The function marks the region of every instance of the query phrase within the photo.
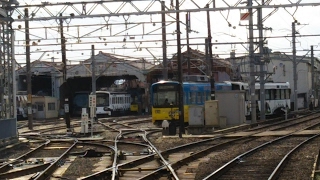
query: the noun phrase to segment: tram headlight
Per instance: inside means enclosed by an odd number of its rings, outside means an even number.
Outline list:
[[[108,111],[110,109],[108,107],[104,107],[103,109],[104,111]]]

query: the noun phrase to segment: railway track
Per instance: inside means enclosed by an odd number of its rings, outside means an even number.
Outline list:
[[[108,136],[102,135],[108,139],[77,139],[67,139],[69,145],[63,145],[63,151],[56,152],[64,157],[57,163],[61,166],[46,172],[44,168],[40,171],[24,169],[25,173],[29,171],[29,178],[40,179],[43,177],[43,172],[52,179],[61,179],[65,178],[72,179],[117,179],[121,180],[134,179],[212,179],[211,174],[216,171],[235,158],[265,144],[274,144],[273,148],[265,148],[266,153],[271,149],[278,149],[281,153],[273,156],[279,162],[276,164],[265,164],[268,170],[269,176],[274,172],[275,177],[288,177],[289,172],[296,168],[292,163],[288,164],[284,162],[291,162],[300,157],[297,150],[308,150],[308,143],[312,144],[313,148],[320,148],[320,144],[316,143],[319,138],[311,133],[313,135],[301,135],[302,130],[315,129],[319,126],[318,120],[319,116],[317,113],[307,116],[285,121],[273,122],[273,124],[262,123],[256,126],[252,126],[248,129],[244,130],[221,131],[217,133],[211,138],[184,138],[180,139],[160,138],[162,129],[149,127],[148,118],[139,118],[134,117],[99,119],[99,126],[107,130],[113,136]],[[314,157],[310,156],[307,161],[303,161],[306,165],[311,163],[310,168],[306,168],[306,171],[312,169],[314,161]],[[287,146],[280,140],[282,136],[286,136],[293,141]],[[2,172],[0,167],[1,175],[8,177],[13,175],[12,170],[6,170]],[[262,157],[259,153],[266,154],[260,151],[255,156],[251,156],[253,162],[260,164],[264,161],[257,161],[254,157]],[[84,154],[103,155],[95,159],[84,157]],[[229,169],[230,176],[235,176],[236,172],[241,172],[241,168],[233,170]],[[39,160],[42,156],[39,150],[39,154],[35,155]],[[80,164],[86,164],[94,168],[87,168]],[[86,169],[86,172],[80,172],[76,169]],[[317,168],[314,167],[315,176],[317,176]],[[46,147],[52,150],[58,147]],[[77,142],[72,149],[70,145]],[[261,172],[261,169],[256,169],[255,172]],[[285,142],[289,142],[286,138],[282,138]],[[8,161],[4,161],[1,165],[5,165]],[[12,161],[11,166],[17,167]],[[280,171],[275,171],[277,166]],[[228,179],[228,174],[223,174]],[[247,179],[255,179],[248,176]],[[67,153],[65,150],[71,148]],[[222,174],[218,177],[224,178]],[[268,137],[268,133],[273,135]],[[284,159],[287,155],[289,159]],[[57,160],[58,155],[54,156]],[[42,134],[43,137],[49,137]],[[104,147],[98,148],[99,145]],[[307,156],[311,154],[303,154]],[[19,158],[15,158],[17,162]],[[53,141],[52,136],[50,141]],[[211,167],[206,169],[206,166]]]
[[[305,135],[305,137],[295,137],[293,134],[310,128],[319,125],[319,119],[313,119],[319,117],[311,117],[309,122],[303,125],[307,126],[301,128],[301,122],[295,122],[299,125],[301,129],[297,130],[292,124],[288,124],[288,125],[277,129],[284,129],[290,128],[295,130],[287,135],[280,136],[279,138],[273,139],[247,151],[237,156],[223,165],[208,176],[203,179],[256,179],[259,177],[270,179],[276,179],[281,172],[282,168],[285,166],[288,161],[290,155],[299,149],[299,147],[320,136],[320,132],[315,135]],[[249,172],[251,173],[244,173]]]

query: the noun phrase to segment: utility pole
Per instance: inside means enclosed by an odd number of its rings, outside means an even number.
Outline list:
[[[162,22],[162,40],[163,56],[163,80],[168,80],[168,71],[167,54],[167,49],[166,45],[167,41],[166,36],[166,25],[165,21],[166,23],[165,12],[165,1],[161,1],[161,8],[162,14],[161,12]]]
[[[258,20],[259,38],[259,43],[260,61],[260,120],[265,120],[265,77],[264,66],[265,62],[263,58],[264,54],[264,53],[263,31],[262,12],[262,8],[258,8]],[[262,0],[262,5],[264,5],[264,0]]]
[[[63,19],[61,18],[59,19],[60,23],[60,29],[61,43],[61,47],[63,67],[63,88],[62,99],[60,98],[61,102],[62,100],[64,104],[64,115],[66,123],[67,129],[67,133],[70,132],[70,127],[71,129],[70,123],[69,106],[69,99],[67,93],[67,87],[68,89],[67,80],[67,70],[66,65],[67,67],[66,58],[66,48],[65,39],[63,31]],[[62,13],[60,13],[60,17],[62,17]]]
[[[191,72],[189,71],[191,70],[190,67],[191,63],[190,65],[191,61],[190,63],[190,53],[189,40],[190,24],[190,12],[187,12],[186,15],[186,31],[187,47],[187,62],[188,74],[189,76]]]
[[[213,62],[212,55],[213,57],[212,50],[212,43],[211,28],[210,17],[210,13],[208,9],[207,12],[207,22],[208,36],[207,40],[208,50],[208,56],[209,56],[208,60],[209,60],[208,66],[209,75],[211,87],[211,99],[213,100],[215,99],[214,92],[214,83],[213,70]],[[206,8],[209,8],[209,4],[208,5],[207,3]]]
[[[208,38],[205,38],[205,57],[207,67],[206,70],[207,77],[208,75],[210,79],[211,75],[210,73],[211,71],[210,65],[209,50],[209,45],[208,40],[209,42]]]
[[[311,97],[312,109],[313,111],[314,106],[314,102],[313,102],[315,97],[314,88],[314,53],[313,46],[311,46],[311,77],[312,75],[311,80],[311,85],[312,83],[311,90]]]
[[[293,56],[293,72],[294,88],[294,111],[297,111],[298,110],[297,99],[297,71],[296,54],[296,47],[295,43],[296,33],[295,25],[296,21],[294,22],[292,22],[292,40],[293,50],[292,48]]]
[[[95,98],[94,103],[92,103],[93,106],[91,108],[91,137],[93,137],[93,121],[95,120],[96,116],[96,103],[95,105],[96,101],[96,84],[95,67],[95,59],[94,55],[95,57],[94,50],[94,45],[91,46],[92,56],[92,93],[94,100]]]
[[[179,9],[179,0],[176,0],[176,11],[177,9],[176,16],[176,22],[177,40],[177,54],[178,68],[178,72],[179,90],[179,122],[180,126],[179,133],[179,138],[182,138],[182,133],[184,133],[184,113],[183,94],[183,74],[181,54],[181,45],[180,30],[180,26]]]
[[[256,108],[255,91],[255,83],[254,60],[254,56],[253,37],[253,19],[252,4],[252,0],[248,0],[249,14],[249,49],[250,67],[250,90],[251,108],[251,123],[256,123]]]
[[[31,76],[30,57],[30,47],[29,28],[29,19],[28,8],[25,8],[25,31],[26,49],[26,60],[27,78],[27,95],[28,93],[27,100],[27,104],[28,128],[31,130],[33,130],[33,123],[32,104],[32,93],[31,80]]]

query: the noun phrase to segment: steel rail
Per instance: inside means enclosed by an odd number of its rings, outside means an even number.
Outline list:
[[[315,159],[312,170],[311,176],[311,180],[316,180],[317,176],[319,176],[320,174],[319,168],[319,164],[320,158],[319,160],[320,154],[320,150],[319,150],[315,158]]]
[[[264,131],[260,131],[252,134],[248,135],[238,138],[228,141],[217,144],[207,148],[201,151],[194,153],[191,155],[185,158],[172,163],[171,162],[171,166],[175,169],[182,165],[180,164],[185,164],[192,161],[197,158],[201,157],[209,153],[214,149],[228,144],[249,138],[251,138],[254,134],[258,134]],[[162,155],[166,156],[166,154],[176,151],[176,149],[184,147],[191,145],[194,145],[199,144],[204,142],[208,142],[216,139],[224,137],[224,135],[220,135],[216,137],[196,142],[186,144],[172,148],[168,150],[162,152]],[[163,169],[162,167],[157,170],[141,178],[140,179],[140,180],[144,179],[145,180],[153,179],[155,175],[156,175],[163,171]],[[296,119],[307,117],[314,114],[313,112],[312,114],[297,118]],[[288,121],[276,123],[277,124],[285,123],[289,121],[288,119]],[[259,127],[259,129],[266,128],[264,127]],[[299,123],[296,124],[300,124],[300,121]],[[310,125],[308,128],[311,127]],[[314,119],[316,118],[311,118]]]
[[[116,179],[117,171],[118,155],[118,146],[117,148],[118,138],[119,140],[122,136],[122,132],[120,130],[120,134],[119,132],[118,134],[115,138],[114,145],[115,150],[113,162],[112,169],[112,175],[111,179],[114,180]]]
[[[134,164],[141,164],[152,161],[156,155],[156,153],[154,153],[144,157],[121,164],[118,165],[118,171],[122,171],[124,169],[129,168]],[[217,135],[217,137],[212,138],[199,141],[182,145],[163,151],[162,154],[164,156],[169,153],[176,151],[177,149],[187,147],[187,146],[200,144],[206,142],[212,141],[224,137],[224,135]],[[94,179],[100,177],[102,177],[111,176],[111,172],[110,172],[112,168],[108,168],[100,172],[98,172],[87,177],[81,179],[81,180],[88,179]],[[202,155],[199,153],[195,153],[189,157],[185,160],[178,161],[171,164],[171,166],[176,167],[180,165],[182,163],[189,161],[194,160],[194,158]],[[155,172],[162,173],[162,171],[167,171],[165,167],[166,166],[160,166],[159,169],[154,172],[153,172],[146,176],[139,179],[148,179],[148,175],[151,180],[153,175]],[[243,139],[247,138],[251,138],[250,137],[252,134],[245,137],[241,137],[234,140],[229,141],[229,143]],[[209,152],[215,147],[213,147],[205,150],[204,149],[204,154]],[[156,131],[158,131],[157,132],[162,130],[158,128],[156,129],[151,129]],[[118,141],[118,143],[126,143],[128,142],[124,142]],[[262,132],[257,132],[254,134],[260,133]],[[222,144],[226,144],[228,142],[226,142]],[[215,145],[216,148],[219,145]],[[304,117],[300,117],[298,118],[302,118]],[[153,132],[149,133],[150,134]]]
[[[145,130],[145,133],[143,137],[143,138],[149,145],[152,149],[160,158],[162,162],[170,172],[174,179],[178,180],[179,179],[175,171],[171,166],[169,162],[168,164],[168,160],[167,162],[165,159],[154,145],[148,140],[147,135],[148,134]]]
[[[287,163],[292,154],[302,146],[313,139],[320,136],[320,132],[319,134],[317,134],[313,136],[302,142],[291,150],[291,151],[287,153],[277,166],[269,177],[268,180],[274,180],[278,179],[281,172],[281,171]]]
[[[258,150],[271,144],[279,141],[292,136],[294,135],[294,133],[300,132],[311,127],[315,125],[312,125],[305,128],[295,131],[292,132],[288,134],[262,144],[244,153],[239,155],[225,164],[209,175],[202,180],[216,179],[218,178],[228,171],[234,166],[243,158],[246,156],[248,156],[258,151]]]
[[[6,163],[1,166],[0,167],[0,173],[3,173],[11,169],[12,164],[19,163],[17,162],[21,159],[25,159],[28,158],[31,154],[40,149],[48,145],[48,144],[52,141],[48,140],[47,141],[36,148],[24,154],[13,160]]]
[[[88,176],[86,176],[78,179],[83,180],[92,180],[99,179],[106,176],[110,176],[112,175],[112,171],[110,171],[114,168],[112,167],[108,167],[110,168],[107,168],[102,171],[97,172]],[[104,147],[108,147],[112,149],[114,153],[113,152],[114,157],[116,153],[116,148],[113,146],[98,144],[94,143],[80,142],[78,143],[83,144],[89,144],[98,145]]]
[[[47,163],[39,165],[32,167],[23,169],[15,171],[9,172],[4,173],[0,174],[0,179],[12,179],[17,178],[23,176],[29,175],[30,174],[37,173],[44,170],[49,167],[51,163]]]
[[[58,165],[57,165],[62,159],[66,157],[71,150],[77,145],[78,141],[79,140],[75,139],[74,142],[71,147],[66,150],[63,154],[48,167],[34,178],[34,180],[45,180],[49,177],[50,177],[53,172],[57,169]]]
[[[124,130],[120,130],[120,132],[115,139],[115,144],[116,152],[113,163],[112,176],[112,180],[115,180],[119,178],[117,176],[119,175],[118,168],[118,157],[117,159],[118,155],[117,144],[121,142],[118,141],[123,137],[123,135],[132,133],[141,132],[141,130],[133,129],[128,129]],[[124,131],[129,131],[127,132],[122,132]]]

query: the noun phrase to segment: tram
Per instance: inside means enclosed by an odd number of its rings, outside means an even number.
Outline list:
[[[268,116],[276,116],[283,115],[284,113],[283,109],[290,110],[290,99],[291,91],[289,82],[268,82],[264,84],[265,94],[265,114]],[[249,91],[250,87],[248,83],[242,82],[224,81],[225,85],[225,89],[234,90],[244,90],[245,92],[245,114],[247,119],[250,119],[251,115],[251,105],[250,107],[251,97]],[[255,84],[255,98],[257,102],[257,115],[259,114],[261,109],[260,92],[260,83],[258,82],[256,83]],[[223,88],[217,88],[216,86],[216,90],[220,89],[224,89]],[[219,86],[223,85],[220,82]]]
[[[118,115],[122,113],[125,113],[130,111],[131,99],[131,94],[130,94],[126,92],[121,92],[101,91],[96,91],[96,115],[99,116],[109,116]]]
[[[180,83],[176,81],[159,81],[159,82],[152,84],[150,91],[151,95],[152,115],[152,122],[157,125],[161,124],[163,120],[174,121],[178,122],[179,118],[179,91]],[[183,96],[184,118],[184,122],[188,124],[189,114],[189,106],[193,105],[198,106],[204,106],[205,102],[206,101],[211,99],[211,86],[209,82],[183,82],[182,86],[183,88]]]

